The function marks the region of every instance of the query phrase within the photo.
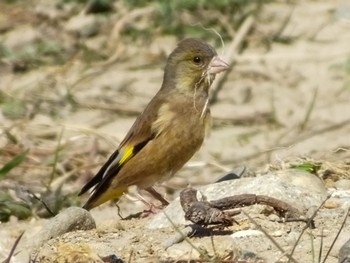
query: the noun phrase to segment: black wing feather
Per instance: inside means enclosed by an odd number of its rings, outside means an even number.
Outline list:
[[[94,186],[98,184],[102,181],[103,177],[103,176],[110,165],[113,161],[119,154],[119,150],[116,150],[109,158],[106,163],[102,166],[98,172],[90,181],[85,184],[78,194],[78,196],[82,195]]]
[[[115,165],[114,167],[110,167],[110,166],[117,157],[119,154],[119,150],[117,150],[111,155],[107,161],[101,168],[98,172],[81,190],[78,195],[80,196],[86,192],[90,189],[95,186],[94,190],[94,194],[97,194],[97,192],[101,192],[102,189],[109,186],[109,183],[105,183],[107,182],[111,179],[118,174],[123,165]],[[148,140],[144,141],[134,146],[133,151],[132,157],[131,158],[137,154],[153,137]],[[107,168],[108,170],[107,174],[106,175]]]

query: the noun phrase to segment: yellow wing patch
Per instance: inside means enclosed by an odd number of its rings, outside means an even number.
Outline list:
[[[120,165],[124,164],[126,162],[132,157],[133,157],[134,153],[133,154],[134,147],[132,146],[128,147],[127,146],[124,154],[122,158],[120,159],[119,164]]]

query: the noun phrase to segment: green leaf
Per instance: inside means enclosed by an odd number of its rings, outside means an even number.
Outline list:
[[[306,163],[295,164],[293,164],[289,167],[299,170],[304,171],[315,174],[321,167],[321,165],[316,163],[309,162],[305,162]]]
[[[31,216],[32,212],[30,206],[24,202],[20,201],[15,201],[11,196],[11,195],[5,192],[1,192],[3,193],[0,193],[0,222],[7,222],[9,219],[11,215],[15,216],[19,219],[25,219]]]
[[[10,171],[14,168],[18,166],[26,159],[26,154],[27,156],[28,151],[25,151],[25,152],[16,156],[2,167],[0,170],[0,179],[5,178]]]
[[[24,102],[19,99],[11,98],[7,98],[5,102],[3,103],[2,104],[2,111],[5,116],[11,119],[19,119],[24,117],[26,113],[26,107]]]

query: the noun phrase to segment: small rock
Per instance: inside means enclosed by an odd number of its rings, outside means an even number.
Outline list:
[[[62,9],[58,9],[56,3],[52,1],[46,1],[40,4],[35,7],[35,12],[37,16],[45,18],[54,21],[52,20],[57,20],[64,17],[65,11],[64,13]]]
[[[280,220],[280,217],[277,215],[273,213],[269,215],[268,216],[268,220],[274,222],[272,221],[276,221]]]
[[[350,191],[346,190],[336,190],[332,192],[332,197],[342,199],[349,199],[350,197]]]
[[[91,36],[97,33],[99,27],[99,23],[96,16],[94,15],[77,15],[68,20],[64,27],[67,31],[74,33],[76,33],[80,36],[87,37]]]
[[[345,20],[345,21],[350,19],[350,6],[344,2],[344,4],[340,4],[337,7],[336,11],[334,15],[336,19],[341,20]]]
[[[326,192],[326,188],[324,184],[320,178],[313,174],[306,172],[294,169],[290,169],[286,170],[278,171],[277,174],[282,177],[285,181],[290,183],[290,184],[304,188],[309,190],[313,192],[324,193]]]
[[[97,227],[96,226],[95,221],[87,210],[77,207],[70,207],[60,213],[50,220],[37,235],[32,239],[30,246],[33,249],[39,248],[41,246],[46,242],[51,239],[59,236],[65,233],[77,230],[89,230]]]
[[[340,206],[339,201],[340,200],[330,199],[328,200],[324,203],[324,207],[328,209],[332,209],[337,208]]]
[[[341,263],[350,263],[350,238],[341,248],[339,251],[339,258],[338,262]]]
[[[254,171],[244,166],[240,166],[235,168],[228,173],[221,177],[215,181],[216,183],[224,181],[237,179],[245,177],[255,177],[256,175]]]
[[[16,27],[14,30],[10,31],[3,36],[4,37],[0,38],[0,42],[2,43],[3,47],[13,50],[14,49],[28,48],[29,46],[33,44],[40,39],[40,33],[34,28],[30,25],[24,25],[22,26]]]
[[[340,190],[350,190],[350,180],[348,179],[341,179],[335,182],[335,187]]]
[[[279,230],[275,231],[270,235],[273,237],[279,237],[283,236],[284,232],[285,231]]]
[[[232,238],[243,238],[247,237],[263,235],[263,232],[262,232],[258,230],[244,230],[236,232],[231,235]]]

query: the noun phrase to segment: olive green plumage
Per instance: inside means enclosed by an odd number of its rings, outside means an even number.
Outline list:
[[[95,176],[83,187],[79,194],[84,194],[88,189],[93,188],[92,194],[84,207],[89,210],[111,199],[117,199],[126,192],[129,186],[136,185],[142,189],[150,189],[155,183],[171,177],[192,157],[202,144],[210,122],[210,113],[208,105],[208,92],[216,74],[227,69],[228,65],[219,58],[213,48],[201,40],[190,38],[179,42],[178,46],[169,56],[165,69],[163,83],[160,89],[137,119],[118,148],[110,157]]]

